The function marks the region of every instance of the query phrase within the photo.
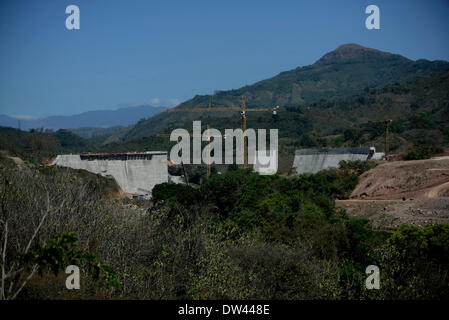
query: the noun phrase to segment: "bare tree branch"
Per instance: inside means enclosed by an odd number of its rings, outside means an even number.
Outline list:
[[[39,224],[36,228],[30,240],[29,241],[27,246],[24,252],[24,254],[27,254],[32,243],[34,239],[38,233],[43,224],[45,219],[49,213],[50,211],[50,206],[49,195],[48,190],[46,194],[47,196],[47,207],[46,211],[41,219],[40,223]]]
[[[32,270],[28,276],[23,282],[19,289],[12,295],[11,300],[14,300],[24,287],[29,280],[33,277],[38,268],[38,266],[39,265],[35,264],[32,269]]]

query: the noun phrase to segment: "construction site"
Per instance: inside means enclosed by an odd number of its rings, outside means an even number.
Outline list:
[[[113,177],[121,188],[124,193],[131,197],[143,197],[148,199],[151,195],[151,191],[156,184],[166,182],[185,183],[185,176],[169,176],[167,167],[172,164],[168,157],[168,151],[148,151],[144,152],[108,153],[86,153],[78,155],[58,155],[52,164],[77,169],[83,169],[100,175]],[[291,166],[293,174],[315,173],[330,168],[338,168],[341,161],[394,160],[389,153],[389,128],[392,120],[387,119],[378,122],[384,124],[384,138],[385,152],[378,152],[375,147],[318,148],[312,149],[299,149],[295,151],[293,162]],[[247,109],[244,96],[241,96],[241,106],[234,108],[224,107],[213,107],[210,99],[208,107],[181,109],[176,108],[166,110],[167,113],[219,113],[236,111],[240,113],[241,129],[244,133],[247,128],[247,112],[272,112],[274,117],[280,110],[279,106],[269,108],[253,107]],[[206,130],[203,135],[201,131],[192,133],[189,137],[205,141],[206,145],[211,144],[210,126],[206,124]],[[243,136],[243,160],[242,167],[247,169],[249,153],[248,144],[248,137]],[[275,170],[265,168],[256,162],[252,169],[262,174],[269,174],[280,173]],[[206,167],[206,179],[211,175],[211,163],[207,160]],[[161,138],[168,138],[171,134],[156,134]],[[257,152],[266,152],[264,149]],[[201,125],[197,129],[201,130]],[[224,139],[228,138],[224,134]]]
[[[402,224],[409,224],[421,226],[436,223],[449,223],[449,157],[433,158],[429,160],[401,161],[392,156],[389,151],[389,127],[392,120],[383,120],[384,128],[384,152],[377,151],[375,147],[361,147],[300,149],[295,150],[291,173],[296,174],[313,174],[331,168],[339,168],[341,161],[376,161],[379,166],[364,173],[348,200],[336,200],[336,207],[346,210],[349,216],[367,218],[371,221],[373,228],[382,230],[395,229]],[[163,182],[188,183],[188,177],[182,162],[182,176],[171,176],[168,171],[168,166],[173,164],[168,158],[168,151],[148,151],[143,152],[109,153],[85,153],[77,155],[59,155],[51,164],[76,169],[83,169],[96,174],[114,178],[126,196],[134,198],[149,199],[154,186]],[[180,109],[170,109],[165,112],[190,112],[197,113],[238,111],[240,115],[242,132],[246,132],[247,111],[268,111],[276,115],[280,107],[266,108],[247,108],[243,96],[240,108],[229,108],[211,107],[211,101],[207,108]],[[206,130],[203,135],[200,131],[189,134],[189,138],[195,138],[205,141],[206,145],[210,144],[210,126],[206,124]],[[252,169],[261,174],[278,174],[277,168],[267,168],[256,162]],[[243,168],[248,168],[248,137],[243,137]],[[206,178],[211,176],[211,163],[206,161]],[[168,138],[171,134],[157,134],[161,138]],[[264,156],[266,151],[260,151]],[[276,150],[276,162],[278,156]]]
[[[336,208],[345,209],[349,216],[359,218],[368,218],[374,229],[387,230],[394,230],[403,224],[415,225],[421,227],[431,224],[449,224],[449,155],[425,160],[384,162],[361,175],[359,183],[353,191],[348,200],[336,200]]]

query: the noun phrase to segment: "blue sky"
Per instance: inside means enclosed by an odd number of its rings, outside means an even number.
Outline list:
[[[172,105],[198,94],[209,94],[217,90],[237,88],[297,67],[312,64],[324,54],[345,43],[356,43],[381,50],[400,54],[412,59],[449,60],[449,0],[327,1],[281,1],[185,0],[181,1],[93,0],[78,1],[22,0],[1,0],[0,5],[0,114],[28,116],[67,115],[91,110],[108,109],[141,104]],[[82,29],[69,31],[65,27],[65,7],[71,4],[79,5]],[[380,30],[366,30],[365,25],[365,9],[370,3],[380,7]]]

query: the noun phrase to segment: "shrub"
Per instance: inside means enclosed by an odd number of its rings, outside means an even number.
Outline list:
[[[367,171],[372,169],[376,167],[377,163],[373,161],[360,161],[362,160],[348,161],[343,160],[339,162],[339,165],[340,169],[345,170],[356,173],[358,175],[360,175]]]
[[[428,159],[432,157],[434,155],[443,152],[443,150],[441,147],[431,146],[415,146],[407,151],[404,156],[405,161],[406,160],[417,160]]]
[[[382,298],[391,299],[445,299],[449,298],[449,281],[447,277],[447,271],[449,268],[449,225],[429,225],[421,229],[415,226],[402,225],[388,240],[386,244],[380,247],[377,251],[381,273],[383,289],[380,293]]]

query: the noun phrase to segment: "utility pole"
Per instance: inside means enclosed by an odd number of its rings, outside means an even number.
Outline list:
[[[389,154],[389,127],[392,121],[391,119],[387,119],[386,121],[385,119],[385,156],[386,160]]]

